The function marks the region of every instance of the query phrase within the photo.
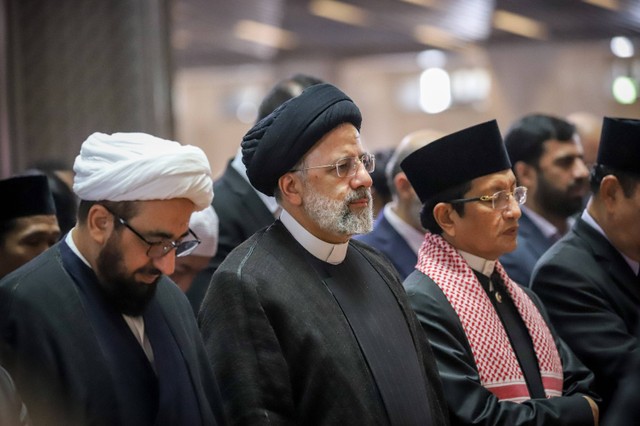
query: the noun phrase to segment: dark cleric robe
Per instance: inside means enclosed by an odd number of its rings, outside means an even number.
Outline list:
[[[1,361],[12,375],[34,424],[75,426],[100,425],[216,425],[219,407],[218,392],[190,306],[176,285],[164,276],[158,281],[157,291],[144,313],[145,332],[153,351],[153,366],[121,315],[105,303],[99,292],[96,274],[63,241],[0,281],[0,328],[2,339]]]
[[[448,425],[448,416],[432,353],[392,266],[380,253],[355,240],[341,246],[319,243],[336,249],[327,254],[331,263],[316,258],[300,244],[288,229],[294,229],[297,238],[315,239],[284,211],[280,221],[257,233],[231,253],[216,272],[199,314],[199,320],[205,343],[221,387],[227,424],[313,425]],[[346,255],[341,263],[335,251]]]
[[[594,375],[584,366],[550,327],[561,360],[564,380],[562,384],[562,397],[545,398],[536,358],[527,329],[499,280],[493,279],[495,286],[490,285],[490,279],[473,270],[503,323],[522,369],[531,398],[520,403],[499,400],[493,393],[482,385],[477,365],[467,336],[458,315],[441,289],[432,278],[417,269],[403,283],[412,306],[427,334],[436,358],[447,400],[453,425],[499,425],[510,426],[593,425],[593,418],[590,407],[582,395],[587,395],[599,402],[599,397],[591,390]],[[524,289],[548,324],[549,320],[537,297],[528,289]],[[488,273],[494,269],[492,261]]]

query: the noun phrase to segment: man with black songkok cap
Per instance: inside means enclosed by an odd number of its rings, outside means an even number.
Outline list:
[[[176,256],[187,255],[200,243],[188,226],[192,212],[208,208],[213,197],[211,173],[208,160],[201,149],[141,133],[93,133],[83,144],[74,164],[74,191],[80,199],[77,225],[61,241],[27,264],[0,281],[0,362],[10,373],[35,425],[95,426],[158,425],[216,425],[220,406],[216,385],[191,307],[180,289],[165,276],[173,273]]]
[[[0,279],[6,275],[32,259],[56,243],[60,235],[60,229],[56,217],[54,202],[45,176],[17,176],[0,181],[0,199],[6,200],[0,211]]]
[[[526,200],[526,188],[518,187],[496,122],[494,120],[459,131],[428,144],[407,157],[401,165],[423,204],[420,220],[428,232],[419,253],[416,269],[404,282],[405,289],[434,350],[453,425],[597,425],[599,399],[591,390],[593,375],[555,334],[539,301],[529,289],[524,289],[509,278],[497,258],[515,248],[521,204]]]
[[[283,209],[279,220],[242,243],[229,255],[214,274],[198,317],[210,358],[223,390],[224,415],[228,424],[381,425],[448,425],[446,408],[432,353],[390,263],[379,253],[350,237],[371,230],[372,220],[370,189],[374,158],[364,151],[359,136],[361,114],[350,98],[330,84],[320,84],[307,89],[255,125],[242,139],[243,157],[251,184],[267,195],[274,195]]]
[[[597,159],[591,175],[592,196],[586,208],[569,233],[538,261],[532,277],[532,288],[542,299],[558,332],[580,358],[595,374],[596,391],[602,396],[604,413],[633,359],[640,358],[640,343],[638,339],[640,318],[640,120],[605,117],[603,123]]]

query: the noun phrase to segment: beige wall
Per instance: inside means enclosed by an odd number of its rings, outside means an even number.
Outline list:
[[[488,51],[476,49],[465,54],[454,54],[446,67],[481,65],[489,70],[492,80],[490,98],[481,105],[457,107],[439,114],[432,115],[401,109],[396,99],[396,89],[409,79],[417,79],[421,70],[416,63],[414,54],[406,54],[345,60],[332,62],[317,59],[274,66],[264,65],[236,67],[180,70],[176,77],[174,87],[174,103],[177,140],[202,147],[209,157],[214,175],[221,173],[228,158],[234,155],[245,132],[251,127],[251,123],[242,123],[229,112],[229,100],[241,88],[249,87],[258,100],[276,80],[298,72],[309,73],[335,84],[352,97],[363,113],[362,139],[370,150],[396,145],[405,134],[420,128],[429,127],[446,132],[452,132],[477,123],[496,118],[503,133],[514,119],[531,112],[542,112],[564,116],[573,111],[584,110],[600,115],[640,118],[639,104],[625,106],[615,103],[610,94],[612,58],[606,41],[574,44],[548,45],[527,43],[492,48]]]

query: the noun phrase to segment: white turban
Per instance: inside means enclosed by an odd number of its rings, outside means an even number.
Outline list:
[[[92,201],[106,200],[112,201],[162,200],[178,198],[187,198],[195,204],[197,210],[202,210],[211,204],[213,193],[211,171],[207,157],[200,148],[188,145],[184,146],[176,142],[162,139],[143,133],[116,133],[112,135],[93,133],[83,144],[74,164],[75,175],[73,189],[80,199]]]
[[[203,210],[193,213],[190,220],[189,227],[197,236],[201,241],[201,242],[190,255],[209,257],[216,256],[218,242],[219,220],[212,206],[210,206]]]

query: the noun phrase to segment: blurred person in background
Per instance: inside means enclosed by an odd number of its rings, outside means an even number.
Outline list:
[[[589,169],[595,164],[597,157],[598,149],[602,128],[602,117],[588,112],[580,111],[567,115],[566,120],[575,126],[577,132],[580,138],[580,141],[583,148],[583,158],[585,163]]]
[[[418,251],[424,239],[424,230],[420,222],[420,212],[422,205],[419,199],[404,172],[400,169],[400,164],[406,157],[417,149],[434,140],[444,136],[444,134],[428,129],[413,132],[403,138],[401,142],[393,152],[386,166],[385,174],[388,188],[390,188],[391,199],[376,218],[373,230],[369,233],[353,237],[366,243],[382,252],[389,258],[403,281],[414,269],[416,264]],[[376,155],[376,170],[380,167]]]
[[[387,203],[391,200],[391,191],[385,170],[388,163],[394,151],[394,148],[388,148],[375,151],[374,152],[376,164],[376,169],[371,174],[372,182],[371,191],[373,202],[372,211],[373,209],[373,217],[377,218],[379,214]]]
[[[210,206],[202,211],[197,211],[192,214],[189,224],[189,228],[201,243],[187,256],[176,258],[175,271],[169,276],[188,297],[193,281],[198,273],[205,269],[217,251],[218,229],[218,219],[213,207]]]
[[[0,210],[0,279],[31,260],[56,243],[60,236],[60,229],[56,218],[54,201],[45,176],[17,176],[0,181],[0,199],[4,200],[3,206]]]
[[[522,215],[519,220],[517,249],[502,256],[500,261],[511,278],[520,285],[529,286],[532,271],[535,264],[544,252],[569,231],[575,220],[575,215],[582,210],[584,200],[588,193],[588,180],[589,172],[584,162],[582,145],[573,125],[563,119],[549,115],[539,114],[530,114],[516,121],[509,129],[504,138],[505,144],[518,184],[527,188],[527,203],[521,207]]]

